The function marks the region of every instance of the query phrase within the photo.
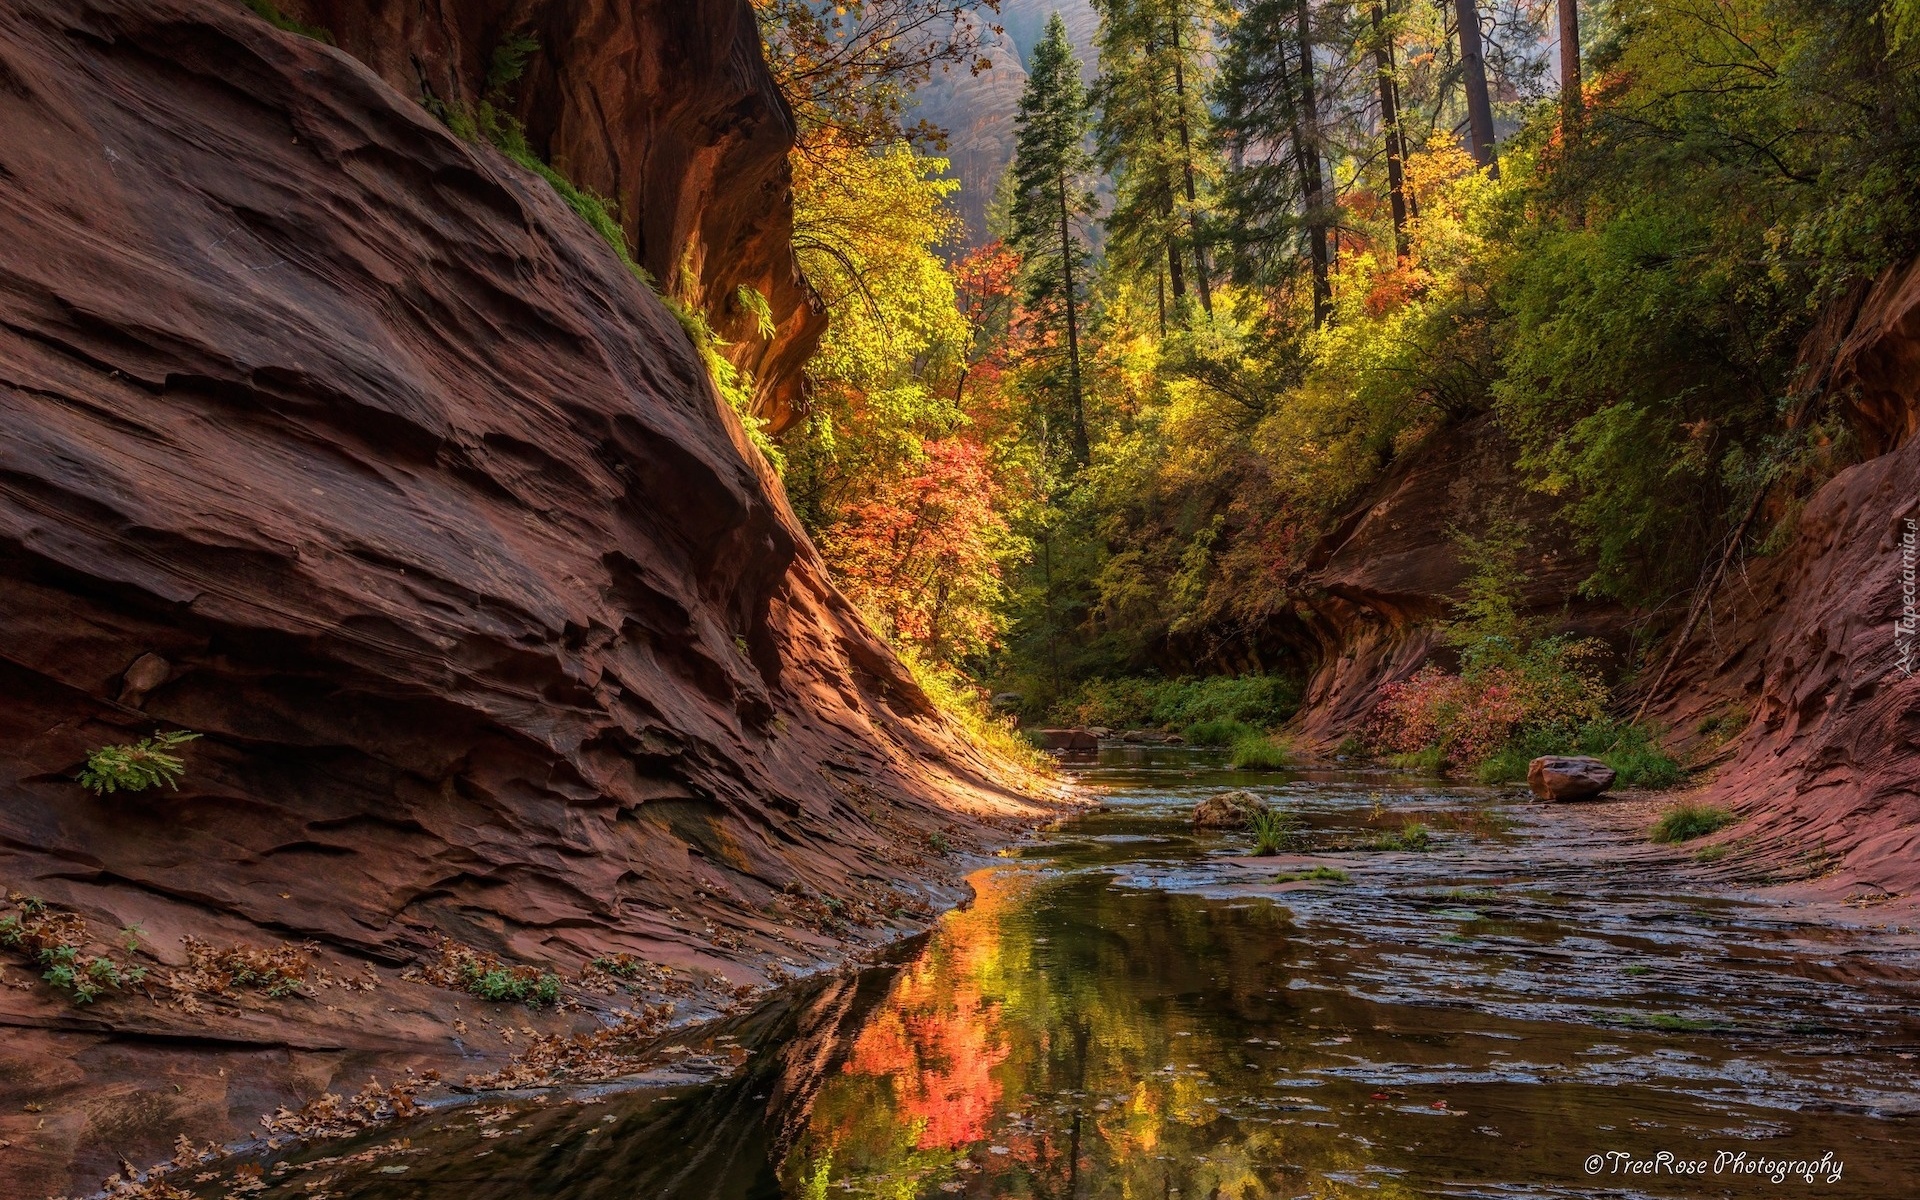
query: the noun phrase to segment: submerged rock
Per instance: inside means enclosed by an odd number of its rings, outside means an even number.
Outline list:
[[[1531,760],[1528,770],[1528,785],[1535,796],[1551,800],[1575,800],[1589,798],[1605,792],[1616,780],[1616,772],[1600,759],[1582,756],[1542,756]]]
[[[1250,791],[1237,790],[1217,794],[1206,798],[1196,805],[1192,815],[1192,824],[1197,828],[1234,829],[1247,827],[1255,813],[1265,813],[1269,807],[1266,802]]]
[[[1034,731],[1034,735],[1042,749],[1053,751],[1092,751],[1098,749],[1098,740],[1094,733],[1084,728],[1047,728]]]

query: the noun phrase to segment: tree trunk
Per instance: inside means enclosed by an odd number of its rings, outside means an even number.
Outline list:
[[[1197,192],[1191,136],[1185,105],[1184,70],[1181,58],[1180,23],[1181,15],[1176,7],[1173,15],[1172,40],[1176,107],[1184,173],[1184,188],[1189,207],[1189,228],[1193,243],[1196,289],[1203,310],[1210,318],[1213,311],[1207,257],[1197,200]]]
[[[1386,153],[1391,209],[1395,231],[1397,257],[1405,259],[1410,250],[1407,228],[1408,213],[1403,167],[1405,148],[1399,117],[1398,99],[1391,41],[1384,27],[1385,13],[1381,4],[1371,5],[1371,18],[1374,31],[1382,132]]]
[[[1296,155],[1301,177],[1314,274],[1314,322],[1317,327],[1324,325],[1331,315],[1330,251],[1327,207],[1321,158],[1312,51],[1311,16],[1309,0],[1298,0],[1298,46],[1301,64],[1300,108],[1295,130]]]
[[[1581,70],[1578,0],[1558,0],[1559,56],[1563,118],[1563,129],[1569,137],[1580,123],[1583,104]]]
[[[1474,0],[1456,0],[1460,47],[1468,112],[1471,147],[1474,160],[1494,177],[1498,178],[1498,167],[1494,152],[1495,139],[1477,6]]]
[[[1063,172],[1057,180],[1059,205],[1064,299],[1068,342],[1069,366],[1069,384],[1075,455],[1078,462],[1084,465],[1090,459],[1090,447],[1085,421],[1078,347],[1077,316],[1073,280],[1071,218],[1067,195],[1067,181]]]
[[[1187,290],[1183,265],[1177,239],[1172,232],[1174,225],[1174,183],[1165,171],[1165,132],[1162,122],[1162,112],[1158,107],[1160,80],[1157,70],[1159,47],[1151,40],[1147,46],[1149,62],[1155,64],[1152,73],[1154,101],[1153,110],[1153,129],[1155,145],[1161,148],[1161,156],[1157,161],[1155,186],[1159,196],[1161,214],[1168,239],[1166,249],[1168,260],[1167,283],[1171,290],[1173,310],[1177,318],[1184,313]],[[1163,337],[1165,323],[1163,315]]]

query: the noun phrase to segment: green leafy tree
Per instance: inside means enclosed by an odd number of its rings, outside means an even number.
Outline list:
[[[1088,251],[1081,225],[1093,209],[1093,196],[1087,182],[1093,163],[1086,145],[1091,123],[1088,100],[1065,24],[1056,11],[1032,56],[1029,79],[1019,105],[1011,203],[1012,241],[1023,257],[1023,296],[1029,323],[1042,334],[1028,354],[1041,368],[1041,388],[1064,403],[1064,420],[1074,461],[1084,465],[1090,454],[1083,387],[1081,330],[1088,275]]]

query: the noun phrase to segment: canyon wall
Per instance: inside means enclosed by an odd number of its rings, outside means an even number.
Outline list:
[[[825,314],[798,273],[790,248],[792,218],[787,153],[794,136],[790,114],[765,67],[758,31],[749,4],[680,0],[465,0],[459,5],[421,5],[379,0],[281,0],[279,12],[322,31],[404,96],[470,112],[484,101],[499,104],[524,125],[531,149],[575,184],[611,201],[639,262],[665,291],[704,313],[727,345],[721,351],[755,378],[758,414],[781,432],[805,413],[802,369],[825,330]],[[490,89],[497,56],[516,38],[532,41],[519,78]],[[758,317],[740,298],[745,287],[768,299],[777,333],[762,337]]]
[[[1911,623],[1914,552],[1920,536],[1920,267],[1919,261],[1888,272],[1816,333],[1808,358],[1826,364],[1825,395],[1848,422],[1863,459],[1830,479],[1807,501],[1785,550],[1728,573],[1648,713],[1694,749],[1715,720],[1738,731],[1705,788],[1705,799],[1730,805],[1747,820],[1720,836],[1743,851],[1724,860],[1729,873],[1800,883],[1868,905],[1920,892],[1920,651]]]
[[[529,20],[543,42],[526,95],[529,128],[589,185],[618,191],[646,262],[663,281],[695,279],[710,302],[738,281],[795,287],[784,230],[787,120],[759,62],[745,0],[459,6],[459,23],[411,5],[317,3],[288,11],[331,30],[343,48],[281,30],[227,0],[46,0],[0,9],[0,695],[0,885],[86,917],[104,954],[123,928],[151,981],[77,1008],[9,955],[0,1000],[9,1046],[0,1091],[0,1174],[34,1197],[98,1182],[116,1155],[159,1157],[175,1133],[227,1139],[276,1106],[359,1084],[370,1063],[487,1067],[524,1045],[445,990],[401,977],[444,936],[571,976],[594,957],[630,952],[683,1004],[702,1005],[907,929],[961,890],[948,856],[1041,809],[1004,791],[838,593],[674,316],[540,177],[449,131],[419,95],[462,96],[501,30]],[[222,996],[187,1005],[162,985],[190,936],[216,946],[304,944],[334,977],[377,982],[277,1000]],[[159,729],[194,729],[180,788],[95,796],[74,781],[88,751]],[[775,358],[800,354],[817,315],[789,304]],[[549,1030],[588,1020],[579,1012],[523,1016]]]
[[[1867,905],[1920,892],[1920,640],[1898,629],[1910,600],[1907,547],[1920,515],[1920,261],[1891,271],[1827,315],[1807,341],[1808,384],[1847,422],[1858,458],[1808,498],[1784,550],[1742,561],[1721,581],[1646,711],[1673,750],[1697,769],[1690,799],[1732,807],[1743,819],[1714,839],[1738,847],[1715,868],[1735,883],[1784,886]],[[1407,678],[1430,658],[1452,666],[1439,633],[1467,575],[1447,531],[1481,532],[1487,512],[1501,510],[1527,523],[1535,550],[1524,601],[1529,614],[1625,650],[1646,615],[1575,595],[1594,564],[1575,550],[1546,498],[1525,488],[1504,438],[1489,416],[1441,431],[1391,467],[1318,547],[1300,581],[1303,602],[1284,627],[1313,669],[1297,733],[1329,747],[1363,721],[1382,684]],[[1666,640],[1647,648],[1651,676],[1670,654],[1680,629],[1669,627]]]

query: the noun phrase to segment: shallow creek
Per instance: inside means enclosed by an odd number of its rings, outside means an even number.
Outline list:
[[[677,1086],[592,1088],[541,1100],[486,1101],[265,1161],[265,1196],[408,1198],[1087,1197],[1248,1200],[1259,1197],[1838,1196],[1905,1198],[1920,1195],[1920,960],[1912,935],[1783,905],[1714,897],[1599,806],[1549,806],[1365,771],[1230,774],[1203,751],[1130,751],[1076,769],[1109,807],[1075,819],[974,874],[975,901],[877,966],[799,984],[756,1012],[699,1032],[687,1060],[745,1064],[718,1080],[687,1069]],[[1227,786],[1252,787],[1302,823],[1295,852],[1254,860],[1246,833],[1195,834],[1185,820],[1195,799]],[[1426,852],[1372,848],[1412,819],[1432,829]],[[1841,1165],[1774,1179],[1753,1164],[1830,1156]],[[1633,1170],[1665,1152],[1704,1171]],[[1323,878],[1277,882],[1321,864]]]

